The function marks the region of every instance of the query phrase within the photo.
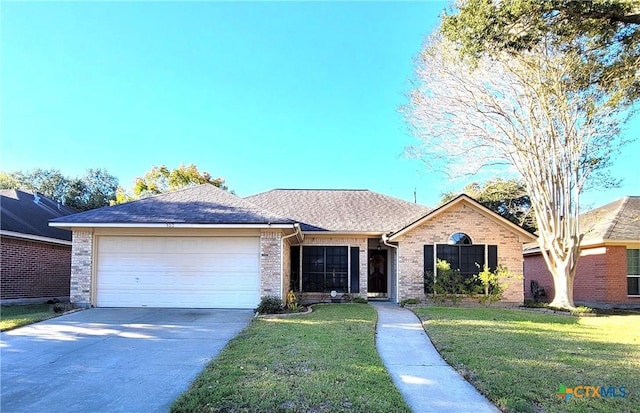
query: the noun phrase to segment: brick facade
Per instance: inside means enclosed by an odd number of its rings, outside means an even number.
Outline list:
[[[84,230],[74,230],[72,240],[73,246],[71,260],[71,267],[70,300],[77,305],[83,307],[87,307],[91,305],[92,269],[93,247],[93,232]]]
[[[574,301],[578,304],[584,304],[592,306],[627,305],[640,306],[640,297],[627,297],[627,259],[626,246],[598,246],[589,248],[583,248],[580,255],[574,281]],[[547,297],[543,297],[544,301],[551,301],[554,296],[553,282],[552,277],[541,254],[525,255],[524,262],[525,284],[525,298],[532,299],[530,288],[530,282],[535,279],[545,290]]]
[[[282,295],[282,280],[281,271],[283,259],[282,252],[282,235],[281,231],[270,231],[266,230],[261,232],[260,237],[260,265],[261,279],[260,296],[275,296],[285,299]]]
[[[1,271],[0,278],[0,299],[5,300],[60,297],[64,298],[69,296],[71,265],[71,246],[7,237],[2,236],[0,240]]]
[[[459,203],[441,212],[437,216],[406,233],[399,241],[399,260],[398,269],[400,300],[410,298],[424,298],[424,244],[446,244],[453,233],[462,232],[470,236],[474,244],[498,245],[498,264],[505,265],[517,278],[505,281],[508,286],[504,293],[502,303],[507,304],[519,304],[523,302],[522,273],[523,264],[522,251],[522,243],[518,234],[507,226],[489,218],[475,207],[468,203]]]

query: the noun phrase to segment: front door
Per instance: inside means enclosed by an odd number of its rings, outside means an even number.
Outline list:
[[[384,298],[388,297],[387,263],[387,250],[369,250],[368,269],[368,296],[373,298],[377,297]]]

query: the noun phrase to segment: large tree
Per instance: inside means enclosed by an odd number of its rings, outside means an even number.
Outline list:
[[[459,3],[459,9],[443,17],[442,32],[461,46],[462,53],[475,57],[500,52],[518,53],[532,50],[544,43],[551,42],[555,48],[567,52],[570,60],[575,55],[581,55],[580,62],[572,62],[576,70],[564,74],[571,80],[565,85],[574,90],[589,88],[596,85],[606,92],[606,102],[615,106],[631,104],[640,97],[640,77],[638,73],[640,66],[640,0],[505,0],[501,1],[487,0],[463,0]]]
[[[181,164],[178,168],[170,169],[164,165],[152,167],[144,176],[135,179],[133,188],[134,198],[138,198],[162,193],[178,189],[189,186],[209,183],[222,189],[228,190],[224,178],[219,177],[215,178],[207,172],[200,172],[197,166],[193,164],[185,165]]]
[[[553,276],[555,289],[554,307],[574,308],[573,281],[582,237],[578,228],[579,195],[593,172],[605,169],[619,141],[620,107],[606,104],[609,96],[598,84],[578,90],[571,89],[567,79],[583,63],[579,53],[558,48],[553,42],[544,43],[529,50],[514,54],[496,52],[473,59],[461,55],[459,45],[436,35],[428,41],[420,56],[417,68],[417,87],[412,92],[405,112],[415,135],[424,142],[421,154],[432,161],[444,160],[452,176],[475,172],[482,168],[495,168],[504,175],[504,165],[508,165],[522,178],[535,213],[542,254]]]
[[[86,171],[84,176],[72,179],[71,183],[67,196],[66,204],[71,207],[80,210],[85,210],[103,207],[109,205],[112,200],[116,199],[116,191],[118,187],[118,179],[114,176],[110,174],[104,169],[90,169]]]
[[[19,171],[8,173],[0,172],[0,186],[9,189],[23,189],[38,192],[48,197],[80,211],[84,211],[109,205],[110,201],[116,199],[116,190],[119,180],[104,169],[87,169],[84,175],[80,177],[70,177],[63,175],[58,169],[42,169],[38,168],[28,171]]]
[[[505,218],[531,232],[533,232],[537,229],[533,210],[530,198],[527,193],[524,183],[519,180],[511,179],[494,178],[483,183],[473,182],[466,185],[461,192],[472,197],[486,207],[497,213]],[[443,194],[441,201],[442,205],[456,197],[461,193],[455,192],[448,192]]]

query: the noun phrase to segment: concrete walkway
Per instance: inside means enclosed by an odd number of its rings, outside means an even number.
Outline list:
[[[373,303],[378,313],[376,340],[377,350],[393,380],[413,412],[439,412],[486,412],[499,413],[500,411],[444,361],[434,347],[423,329],[420,321],[413,312],[390,303]]]

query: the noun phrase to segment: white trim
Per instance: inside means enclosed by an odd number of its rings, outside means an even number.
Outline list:
[[[179,223],[75,223],[53,222],[48,224],[53,227],[72,228],[230,228],[263,228],[286,229],[295,229],[295,224],[201,224]]]
[[[34,235],[4,230],[0,230],[0,235],[36,241],[65,245],[71,246],[72,242],[70,241],[53,238]]]
[[[381,236],[386,233],[380,232],[370,232],[348,231],[302,231],[302,234],[313,236],[355,236],[359,235],[366,236]]]
[[[395,276],[396,278],[396,295],[395,299],[397,305],[400,303],[399,280],[399,246],[388,243],[388,238],[386,234],[383,234],[381,238],[383,244],[394,249],[395,249],[396,272]]]
[[[301,235],[299,224],[295,223],[294,226],[295,232],[291,234],[281,237],[280,254],[281,286],[281,297],[282,301],[286,303],[287,299],[284,293],[285,286],[284,285],[284,241],[289,238],[296,236],[300,242]],[[291,255],[289,251],[289,258],[291,261]],[[289,276],[291,277],[291,273]]]

